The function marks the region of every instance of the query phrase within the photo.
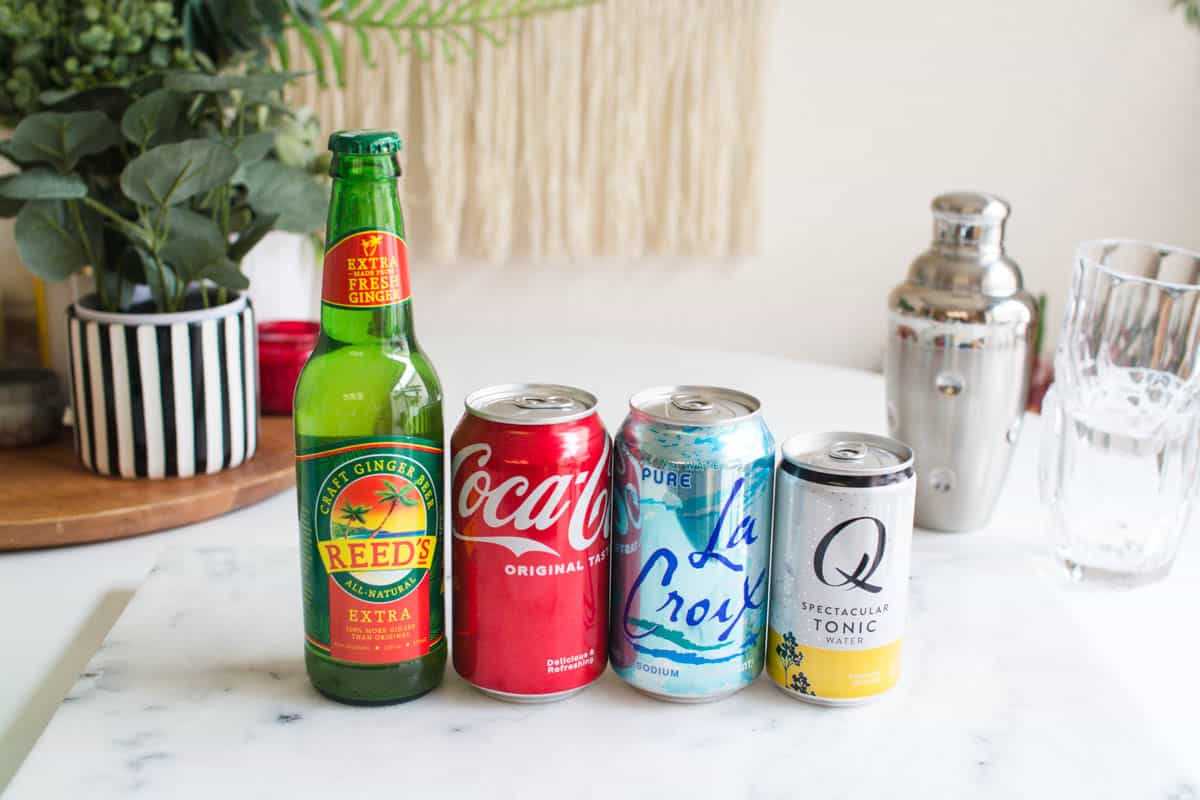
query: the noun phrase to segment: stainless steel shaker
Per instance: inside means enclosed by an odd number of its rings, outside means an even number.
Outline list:
[[[999,497],[1021,429],[1035,354],[1037,303],[1024,289],[1019,266],[1005,255],[1003,244],[1004,224],[1010,210],[1006,201],[986,193],[956,192],[939,196],[931,203],[934,220],[932,246],[912,263],[906,280],[890,293],[886,372],[887,412],[890,434],[913,447],[918,481],[915,520],[920,527],[946,531],[970,530],[987,525]]]

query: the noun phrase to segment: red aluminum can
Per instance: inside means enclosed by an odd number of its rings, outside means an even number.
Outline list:
[[[607,661],[609,566],[609,517],[611,442],[596,412],[596,397],[582,390],[554,384],[512,384],[481,389],[467,397],[465,414],[451,437],[453,663],[460,676],[489,695],[516,702],[542,702],[561,699],[581,690],[603,674]]]

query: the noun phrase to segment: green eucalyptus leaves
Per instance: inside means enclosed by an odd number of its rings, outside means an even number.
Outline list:
[[[224,74],[166,71],[126,89],[107,89],[101,109],[39,112],[24,117],[0,149],[0,154],[21,167],[21,172],[0,179],[0,211],[17,217],[15,229],[19,254],[30,270],[46,280],[61,279],[88,265],[95,271],[100,302],[108,310],[121,310],[137,284],[148,285],[158,311],[179,310],[188,300],[189,290],[198,288],[202,302],[209,302],[208,288],[243,290],[248,284],[238,265],[247,252],[273,227],[307,234],[323,226],[327,192],[320,178],[308,169],[319,164],[308,152],[286,164],[276,152],[276,138],[295,124],[278,97],[292,74],[263,71]],[[74,99],[86,105],[87,92]]]

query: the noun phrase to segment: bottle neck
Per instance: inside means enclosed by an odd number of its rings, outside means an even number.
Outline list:
[[[345,343],[413,341],[413,326],[404,225],[397,186],[400,170],[395,155],[353,155],[335,154],[330,168],[333,184],[326,233],[321,318],[322,333],[328,338]]]

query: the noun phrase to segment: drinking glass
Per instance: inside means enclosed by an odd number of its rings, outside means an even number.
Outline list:
[[[1197,371],[1200,343],[1200,254],[1178,248],[1134,241],[1108,240],[1081,243],[1075,255],[1073,282],[1055,360],[1055,381],[1044,402],[1040,481],[1057,555],[1074,581],[1134,586],[1158,580],[1169,572],[1196,495],[1200,446],[1200,376]]]

